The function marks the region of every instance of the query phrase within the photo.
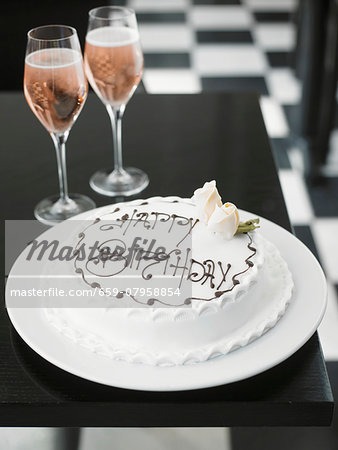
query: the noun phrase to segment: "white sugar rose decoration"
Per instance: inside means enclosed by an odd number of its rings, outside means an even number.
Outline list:
[[[239,214],[237,208],[234,204],[228,202],[221,206],[217,205],[213,213],[210,217],[208,223],[208,228],[210,231],[219,233],[227,239],[231,239],[236,233],[238,229],[239,223]]]
[[[207,229],[211,232],[218,233],[227,239],[231,239],[236,234],[246,233],[254,230],[259,227],[259,218],[254,218],[241,223],[239,220],[239,214],[236,206],[229,202],[225,203],[222,207],[222,201],[216,186],[215,180],[205,183],[203,187],[196,190],[192,198],[196,206],[197,210],[198,219],[202,222],[207,225]]]
[[[220,207],[222,205],[222,201],[217,189],[215,180],[205,183],[203,187],[198,189],[194,192],[193,199],[197,208],[199,219],[206,224],[207,224],[216,207]]]

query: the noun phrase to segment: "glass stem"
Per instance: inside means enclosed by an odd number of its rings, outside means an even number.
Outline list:
[[[118,107],[114,107],[110,105],[106,106],[111,121],[112,131],[113,136],[114,154],[114,172],[122,175],[127,174],[123,168],[122,157],[122,119],[125,109],[125,104]]]
[[[66,167],[66,143],[69,133],[70,132],[66,132],[61,134],[51,133],[51,136],[55,146],[57,162],[58,170],[58,174],[60,189],[60,201],[65,204],[70,202],[68,194],[67,170]]]

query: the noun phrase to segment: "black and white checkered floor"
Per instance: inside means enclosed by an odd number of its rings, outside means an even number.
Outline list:
[[[329,282],[329,300],[328,311],[319,330],[326,360],[338,360],[338,164],[338,128],[332,133],[331,148],[327,165],[324,169],[327,183],[317,187],[307,187],[303,177],[303,158],[292,132],[289,116],[299,103],[301,95],[301,87],[290,66],[297,33],[292,20],[298,0],[127,0],[127,4],[136,10],[145,58],[144,87],[148,93],[194,93],[205,91],[239,90],[259,91],[262,111],[279,170],[280,179],[290,218],[296,234],[313,252],[321,262]]]

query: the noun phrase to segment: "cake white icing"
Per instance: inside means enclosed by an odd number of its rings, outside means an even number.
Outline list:
[[[154,218],[168,218],[167,223],[177,227],[178,219],[189,228],[192,241],[190,259],[211,267],[205,272],[214,275],[202,277],[196,264],[190,273],[191,292],[188,303],[177,305],[168,297],[159,308],[155,299],[148,303],[139,298],[144,307],[138,307],[134,299],[124,295],[127,307],[113,308],[116,297],[109,295],[104,296],[104,307],[95,308],[95,298],[88,298],[83,308],[46,308],[45,312],[50,323],[65,335],[80,345],[105,356],[130,362],[157,365],[174,365],[200,362],[229,352],[247,344],[272,328],[284,313],[291,298],[293,285],[292,278],[285,262],[274,245],[264,239],[257,231],[239,235],[227,241],[221,233],[214,233],[208,230],[208,224],[198,220],[197,208],[192,200],[175,197],[156,197],[146,200],[139,200],[113,205],[102,214],[94,212],[87,226],[79,235],[78,245],[91,242],[94,236],[104,235],[102,224],[133,217]],[[115,284],[113,276],[94,277],[89,264],[76,259],[74,263],[74,272],[78,275],[77,284],[105,290]],[[268,296],[271,296],[271,307],[263,317],[253,321]]]

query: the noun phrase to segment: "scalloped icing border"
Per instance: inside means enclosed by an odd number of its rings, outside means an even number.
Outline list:
[[[251,232],[250,235],[253,244],[256,248],[255,262],[254,266],[250,268],[250,272],[245,276],[243,281],[240,277],[241,283],[235,286],[233,290],[224,294],[211,302],[192,301],[192,307],[184,310],[184,315],[187,320],[192,320],[197,317],[207,314],[214,313],[232,303],[240,299],[247,290],[255,283],[258,276],[258,272],[264,262],[264,255],[260,248],[260,239],[255,232]],[[139,318],[140,320],[145,319],[158,322],[168,320],[168,308],[125,308],[127,317]],[[175,202],[180,203],[193,204],[191,198],[182,198],[175,196],[162,197],[158,196],[145,199],[138,199],[127,202],[130,205],[140,206],[143,202],[152,203],[162,201],[169,203]],[[177,321],[183,313],[181,308],[170,308],[170,320]],[[126,206],[126,202],[110,205],[112,211],[106,212],[99,216],[95,213],[88,217],[93,220],[111,213],[120,205]],[[103,211],[109,207],[102,207]]]
[[[276,325],[276,324],[284,314],[291,300],[294,283],[290,272],[286,263],[275,246],[270,242],[264,239],[264,245],[269,255],[267,259],[267,264],[273,266],[275,272],[280,276],[283,283],[283,291],[276,294],[278,297],[275,301],[276,305],[266,318],[258,323],[254,328],[243,334],[236,336],[229,337],[214,344],[202,347],[186,353],[179,353],[181,352],[156,354],[148,351],[137,351],[130,349],[117,349],[103,341],[95,335],[88,333],[82,333],[73,329],[66,321],[52,314],[48,308],[45,309],[46,315],[51,325],[55,327],[62,334],[77,344],[91,351],[103,356],[116,360],[120,360],[131,363],[140,363],[158,366],[166,366],[190,364],[206,361],[212,358],[224,355],[239,348],[247,345],[260,337]]]

